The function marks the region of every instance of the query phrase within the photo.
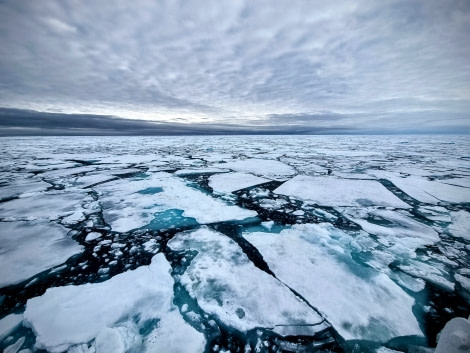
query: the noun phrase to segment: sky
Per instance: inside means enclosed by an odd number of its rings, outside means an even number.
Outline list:
[[[137,134],[272,133],[470,133],[470,0],[299,1],[295,0],[198,0],[146,1],[110,0],[0,0],[0,135],[17,134]]]

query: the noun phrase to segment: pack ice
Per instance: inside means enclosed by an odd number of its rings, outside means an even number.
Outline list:
[[[337,353],[431,351],[437,346],[439,333],[449,321],[470,316],[470,142],[468,137],[450,136],[165,136],[158,137],[68,137],[0,138],[0,351],[18,353],[42,351],[79,353],[130,352],[331,352]],[[453,345],[448,339],[441,339],[441,350]]]

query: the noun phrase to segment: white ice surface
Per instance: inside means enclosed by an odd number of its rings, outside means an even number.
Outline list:
[[[43,220],[38,221],[26,222],[0,222],[0,288],[9,285],[23,281],[38,273],[63,263],[70,257],[81,252],[84,249],[67,235],[68,230],[62,226]]]
[[[207,313],[215,315],[227,325],[241,331],[245,331],[259,327],[271,328],[275,329],[277,325],[289,325],[280,331],[284,333],[291,331],[294,335],[296,330],[303,330],[301,324],[319,324],[323,318],[297,297],[283,284],[267,273],[258,269],[247,257],[236,243],[226,236],[206,228],[202,228],[196,231],[177,234],[168,244],[172,250],[196,250],[198,253],[179,280],[185,287],[193,298],[197,299],[199,306]],[[306,327],[312,333],[324,329],[324,325]]]
[[[16,180],[8,185],[0,187],[0,200],[5,199],[16,197],[22,194],[34,192],[38,192],[46,190],[51,185],[41,180],[27,179],[19,179],[21,180]]]
[[[438,181],[431,181],[423,178],[413,177],[402,178],[396,177],[389,177],[388,179],[396,186],[411,197],[421,202],[433,204],[437,204],[441,201],[455,203],[470,202],[470,188],[446,184]]]
[[[414,300],[407,294],[386,275],[357,263],[352,259],[350,245],[353,240],[352,237],[328,224],[328,223],[316,225],[312,224],[296,225],[278,234],[259,232],[242,235],[259,250],[271,269],[279,279],[298,292],[323,313],[341,335],[346,339],[366,339],[383,342],[393,337],[408,335],[423,335],[412,311]]]
[[[226,173],[213,175],[209,178],[209,185],[214,191],[222,193],[229,193],[238,190],[253,186],[264,183],[269,182],[270,180],[245,173]]]
[[[145,179],[131,180],[127,179],[107,183],[96,187],[101,193],[100,201],[102,205],[105,219],[115,231],[123,232],[148,225],[156,213],[171,209],[183,210],[183,217],[192,217],[200,224],[243,219],[257,216],[256,212],[244,209],[225,203],[188,186],[181,179],[174,177],[167,173],[156,173]],[[153,188],[161,188],[161,191],[151,194],[141,192]]]
[[[450,232],[453,236],[462,238],[470,240],[470,213],[462,210],[463,211],[451,212],[451,218],[452,222],[448,227]]]
[[[367,180],[359,180],[339,179],[332,177],[314,177],[298,175],[274,190],[275,193],[292,196],[301,200],[305,200],[312,201],[322,206],[386,206],[400,208],[410,208],[410,206],[402,201],[377,181]]]
[[[296,172],[293,168],[286,164],[276,160],[260,159],[252,158],[254,159],[234,160],[228,161],[225,163],[218,164],[215,166],[222,168],[228,168],[239,172],[250,173],[258,176],[267,178],[272,179],[277,179],[282,178],[296,174]]]
[[[230,171],[228,169],[214,168],[206,167],[208,168],[201,168],[185,169],[181,169],[175,172],[174,174],[178,176],[184,176],[198,174],[204,174],[221,173],[225,173]]]
[[[91,232],[86,236],[85,241],[90,242],[88,241],[92,241],[101,237],[102,235],[101,233],[95,232]]]
[[[116,179],[116,177],[112,175],[108,175],[104,174],[94,173],[95,174],[90,174],[80,177],[76,178],[75,182],[76,186],[78,186],[82,188],[88,188],[93,186],[94,185],[102,183]]]
[[[21,314],[10,314],[0,320],[0,341],[7,337],[8,335],[22,323],[23,319],[23,315]]]
[[[455,290],[455,284],[445,277],[448,275],[446,271],[441,266],[437,266],[430,262],[425,262],[417,260],[411,259],[402,264],[397,266],[404,272],[412,276],[420,278],[432,283],[441,288],[451,292]]]
[[[70,215],[81,210],[81,204],[87,193],[76,190],[69,190],[67,191],[57,191],[37,193],[11,200],[0,204],[0,218],[4,218],[8,220],[29,220],[41,218],[54,220],[60,217]]]
[[[140,267],[132,271],[125,272],[101,283],[49,288],[44,295],[28,300],[24,314],[25,324],[33,329],[36,336],[36,347],[54,352],[61,352],[72,346],[94,341],[98,353],[106,346],[116,348],[116,352],[123,351],[156,352],[160,349],[173,352],[201,352],[205,344],[204,336],[185,323],[172,303],[173,295],[173,280],[169,273],[170,267],[163,254],[158,254],[153,257],[151,265]],[[145,337],[139,336],[139,330],[149,324],[160,320],[152,333]]]
[[[362,229],[381,238],[381,243],[389,248],[390,251],[395,252],[399,255],[414,254],[415,249],[428,245],[432,245],[440,240],[438,233],[431,227],[417,221],[413,219],[404,213],[396,211],[375,209],[359,209],[343,208],[343,213],[347,218],[360,225]]]

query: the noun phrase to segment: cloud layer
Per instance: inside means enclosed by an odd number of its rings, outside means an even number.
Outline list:
[[[0,78],[0,106],[60,113],[67,119],[72,114],[87,114],[151,120],[162,123],[213,126],[235,126],[265,130],[280,129],[373,131],[391,132],[468,130],[470,122],[470,3],[465,0],[409,0],[345,2],[303,1],[152,1],[58,1],[34,2],[23,0],[8,0],[0,3]]]

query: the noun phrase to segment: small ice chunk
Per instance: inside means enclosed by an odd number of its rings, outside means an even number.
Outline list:
[[[264,221],[266,222],[262,222],[261,225],[265,228],[269,230],[271,230],[274,225],[274,221]]]
[[[439,338],[435,353],[468,353],[470,349],[470,324],[469,320],[460,317],[456,317],[449,321],[441,332]]]
[[[0,341],[7,337],[14,330],[22,323],[23,319],[23,315],[21,314],[10,314],[0,320]]]
[[[159,247],[159,245],[156,241],[155,239],[150,239],[150,240],[144,243],[143,242],[144,249],[145,251],[153,253],[158,251]]]
[[[470,292],[470,278],[463,276],[459,274],[455,274],[454,277],[461,285],[461,286],[469,292]]]
[[[2,353],[18,353],[18,352],[25,341],[25,337],[20,337],[15,343],[7,347],[6,346]]]
[[[86,236],[85,241],[88,242],[89,242],[99,238],[103,235],[102,234],[97,232],[91,232]]]

